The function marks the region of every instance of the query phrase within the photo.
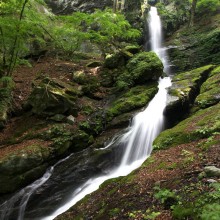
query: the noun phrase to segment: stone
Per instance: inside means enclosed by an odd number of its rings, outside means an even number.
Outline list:
[[[214,166],[206,166],[204,169],[204,171],[207,175],[209,177],[220,177],[220,169]]]
[[[142,52],[135,55],[131,58],[126,66],[128,70],[128,71],[132,76],[133,81],[136,83],[143,83],[150,80],[158,80],[161,75],[162,77],[163,71],[163,65],[161,61],[158,57],[154,52]]]
[[[71,125],[73,125],[75,122],[75,117],[71,115],[70,115],[66,118],[66,122]]]
[[[202,67],[186,72],[180,73],[176,75],[172,78],[172,85],[168,90],[168,102],[164,112],[165,115],[168,116],[169,121],[173,120],[174,115],[175,116],[174,120],[178,120],[180,118],[188,111],[190,106],[193,102],[196,96],[198,95],[200,87],[205,80],[208,76],[208,74],[212,71],[213,67],[213,65],[208,65],[203,67]]]
[[[207,182],[211,184],[213,183],[217,183],[217,181],[213,179],[208,179]]]
[[[48,78],[44,78],[39,85],[35,86],[28,99],[27,104],[28,105],[32,107],[32,112],[38,115],[43,116],[53,116],[59,114],[70,114],[77,115],[78,110],[77,109],[76,101],[78,96],[79,91],[70,85],[66,83],[64,83],[58,80]]]

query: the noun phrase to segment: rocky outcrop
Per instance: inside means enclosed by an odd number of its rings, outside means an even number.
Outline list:
[[[193,28],[189,28],[187,24],[182,28],[175,32],[169,40],[168,39],[167,45],[171,45],[173,46],[169,51],[168,49],[169,56],[173,66],[175,67],[175,71],[181,72],[192,69],[197,68],[204,65],[210,64],[210,63],[218,65],[220,64],[220,50],[218,44],[220,37],[220,33],[219,29],[220,25],[219,19],[220,15],[219,13],[207,19],[198,19]],[[200,28],[206,26],[208,23],[208,28]]]
[[[220,101],[220,86],[219,88],[220,82],[220,66],[218,67],[216,67],[210,74],[208,79],[202,84],[201,88],[200,93],[196,98],[195,102],[195,106],[203,109],[216,104]]]
[[[46,169],[48,165],[47,163],[50,152],[48,148],[44,145],[42,141],[38,142],[34,142],[36,143],[27,145],[25,149],[21,150],[18,148],[14,150],[10,153],[0,158],[0,179],[1,177],[0,186],[0,193],[6,193],[14,191],[20,187],[42,176]],[[28,144],[28,142],[25,143]]]
[[[154,149],[163,149],[180,144],[188,143],[197,140],[210,137],[210,136],[215,135],[215,133],[220,131],[220,123],[218,115],[220,115],[220,104],[217,104],[213,106],[199,111],[194,114],[190,117],[184,120],[178,124],[174,127],[166,130],[159,135],[154,142]]]
[[[150,83],[147,85],[141,86],[137,86],[130,89],[130,91],[124,93],[117,97],[115,101],[112,102],[106,110],[106,117],[108,122],[110,122],[113,118],[122,114],[125,113],[129,112],[142,107],[146,106],[148,102],[152,99],[158,90],[156,81],[155,83]]]
[[[175,75],[172,79],[172,86],[169,88],[168,93],[168,103],[165,109],[165,115],[167,115],[171,120],[175,120],[179,118],[185,114],[193,103],[200,90],[200,87],[205,80],[207,79],[209,74],[214,67],[215,66],[209,65],[190,71],[186,72],[185,72]]]
[[[47,0],[45,1],[55,14],[69,14],[73,12],[79,11],[84,12],[92,12],[96,9],[103,9],[106,7],[113,7],[113,2],[110,0],[95,0],[91,1],[83,0],[61,0],[63,1],[58,0],[52,1],[54,0]]]

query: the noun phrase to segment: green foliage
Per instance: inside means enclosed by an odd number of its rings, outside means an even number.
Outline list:
[[[156,217],[160,215],[160,212],[156,212],[152,211],[149,209],[144,212],[140,211],[141,210],[129,212],[128,214],[129,218],[133,219],[137,219],[152,220],[156,218]]]
[[[157,3],[157,6],[156,4],[159,13],[162,19],[163,26],[166,31],[166,34],[169,34],[176,30],[179,26],[187,21],[189,17],[189,13],[190,5],[189,0],[173,0],[172,3],[174,3],[169,5],[171,6],[165,6],[165,4],[163,3]]]
[[[168,199],[173,198],[173,199],[177,199],[177,197],[174,192],[173,192],[168,189],[162,189],[159,187],[155,187],[153,188],[157,191],[154,195],[155,198],[159,200],[160,200],[161,203],[165,203]]]
[[[206,191],[202,190],[204,186],[203,187],[202,183],[198,183],[196,184],[192,184],[183,188],[181,192],[179,192],[180,194],[179,198],[180,202],[172,207],[173,209],[172,213],[173,213],[174,218],[179,219],[183,219],[187,218],[192,217],[196,219],[209,220],[215,220],[219,219],[220,215],[220,204],[219,206],[220,198],[220,184],[218,183],[211,184]]]
[[[140,36],[140,32],[132,27],[122,14],[118,13],[114,13],[109,9],[103,10],[105,11],[97,10],[91,14],[79,12],[76,12],[71,15],[65,16],[59,16],[57,19],[57,25],[54,33],[56,37],[55,45],[56,47],[71,53],[78,49],[82,44],[83,42],[87,41],[98,46],[100,50],[104,53],[112,51],[112,46],[118,48],[117,42],[120,41],[134,40]]]
[[[218,0],[198,0],[196,11],[196,12],[200,14],[209,13],[213,13],[217,11],[219,9],[220,5],[220,1]]]
[[[48,15],[47,15],[39,10],[43,10],[42,5],[44,5],[44,1],[39,0],[35,1],[31,0],[23,0],[19,1],[11,0],[1,1],[0,6],[0,11],[1,15],[0,20],[0,67],[1,65],[0,71],[4,74],[11,75],[13,70],[15,66],[19,61],[23,57],[32,49],[33,50],[39,48],[39,46],[45,43],[44,36],[45,38],[45,27],[48,23]]]

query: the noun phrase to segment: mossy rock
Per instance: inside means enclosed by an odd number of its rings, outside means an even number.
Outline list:
[[[164,149],[169,147],[194,141],[209,137],[216,132],[220,132],[220,104],[217,104],[213,106],[199,111],[190,117],[181,122],[174,127],[170,129],[168,129],[161,133],[155,140],[153,144],[154,145],[154,149]]]
[[[10,153],[5,156],[0,158],[0,175],[1,181],[0,186],[0,193],[6,193],[11,192],[17,189],[21,186],[26,184],[41,176],[46,169],[45,164],[50,156],[50,150],[46,147],[41,146],[39,143],[37,144],[30,145],[21,150],[19,149],[15,150],[11,153]],[[40,172],[34,172],[36,171],[42,171]]]
[[[140,52],[141,50],[140,46],[133,45],[129,45],[124,48],[124,49],[129,52],[133,54],[136,54]]]
[[[143,83],[150,80],[158,80],[159,77],[162,76],[163,72],[163,65],[161,61],[158,57],[154,52],[142,52],[137,54],[132,58],[131,58],[126,66],[128,70],[128,71],[132,76],[132,80],[136,83]]]
[[[100,74],[101,78],[101,82],[100,82],[102,86],[107,87],[111,87],[113,86],[115,82],[114,77],[114,73],[113,71],[106,68],[105,68],[101,70]]]
[[[90,145],[94,142],[94,140],[93,136],[86,133],[85,131],[79,129],[73,133],[71,143],[69,150],[72,152],[76,152],[80,151],[84,149]]]
[[[114,54],[108,54],[105,59],[104,63],[104,67],[107,68],[111,69],[116,68],[120,66],[124,66],[125,64],[125,59],[122,53],[118,52]]]
[[[115,117],[124,113],[130,112],[136,109],[146,106],[149,102],[154,96],[158,90],[156,81],[155,83],[149,83],[148,85],[138,86],[131,88],[130,91],[124,93],[117,98],[110,106],[106,111],[107,118],[107,122],[111,121],[113,117]]]
[[[220,27],[220,13],[214,14],[213,12],[212,14],[203,19],[197,19],[197,20],[192,28],[189,28],[187,24],[176,32],[176,33],[172,35],[167,45],[175,45],[172,49],[168,50],[170,59],[175,67],[176,71],[180,72],[196,68],[211,63],[216,65],[220,65],[220,51],[219,47],[220,33],[219,25]]]
[[[12,193],[13,192],[20,188],[25,186],[30,183],[39,178],[43,175],[48,167],[48,164],[44,164],[37,166],[26,172],[21,174],[15,175],[4,175],[0,174],[0,180],[1,178],[0,185],[0,194]]]
[[[195,101],[195,106],[197,106],[200,108],[206,108],[213,105],[217,104],[220,100],[220,66],[216,68],[210,73],[210,77],[206,80],[201,87],[200,93],[197,97]]]
[[[43,116],[52,116],[58,114],[71,114],[75,116],[77,115],[77,108],[76,101],[79,93],[74,87],[70,85],[54,79],[47,78],[43,80],[42,81],[42,82],[34,88],[28,100],[27,105],[30,105],[32,108],[32,112],[38,115]]]
[[[188,110],[190,105],[194,102],[194,100],[198,94],[200,89],[200,87],[202,84],[207,78],[209,74],[212,70],[215,67],[212,65],[208,65],[203,67],[199,68],[186,72],[181,73],[176,75],[172,78],[172,85],[168,90],[168,103],[165,109],[165,114],[170,117],[171,116],[175,115],[177,118],[184,114]]]

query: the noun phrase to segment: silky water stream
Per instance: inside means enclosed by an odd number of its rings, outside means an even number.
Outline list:
[[[96,190],[105,180],[116,177],[128,175],[132,171],[140,166],[149,156],[152,150],[152,142],[164,128],[164,120],[163,111],[166,105],[167,95],[167,87],[171,86],[171,81],[170,77],[165,77],[159,80],[159,91],[144,111],[140,112],[133,118],[130,126],[120,134],[113,139],[107,144],[105,148],[97,150],[90,148],[82,152],[73,154],[57,163],[46,172],[43,177],[16,193],[5,201],[0,206],[0,220],[15,220],[32,219],[51,220],[67,210],[86,195]],[[155,7],[151,7],[149,14],[149,28],[151,49],[160,57],[164,65],[164,71],[168,73],[169,70],[165,50],[162,49],[162,42],[161,23]]]

